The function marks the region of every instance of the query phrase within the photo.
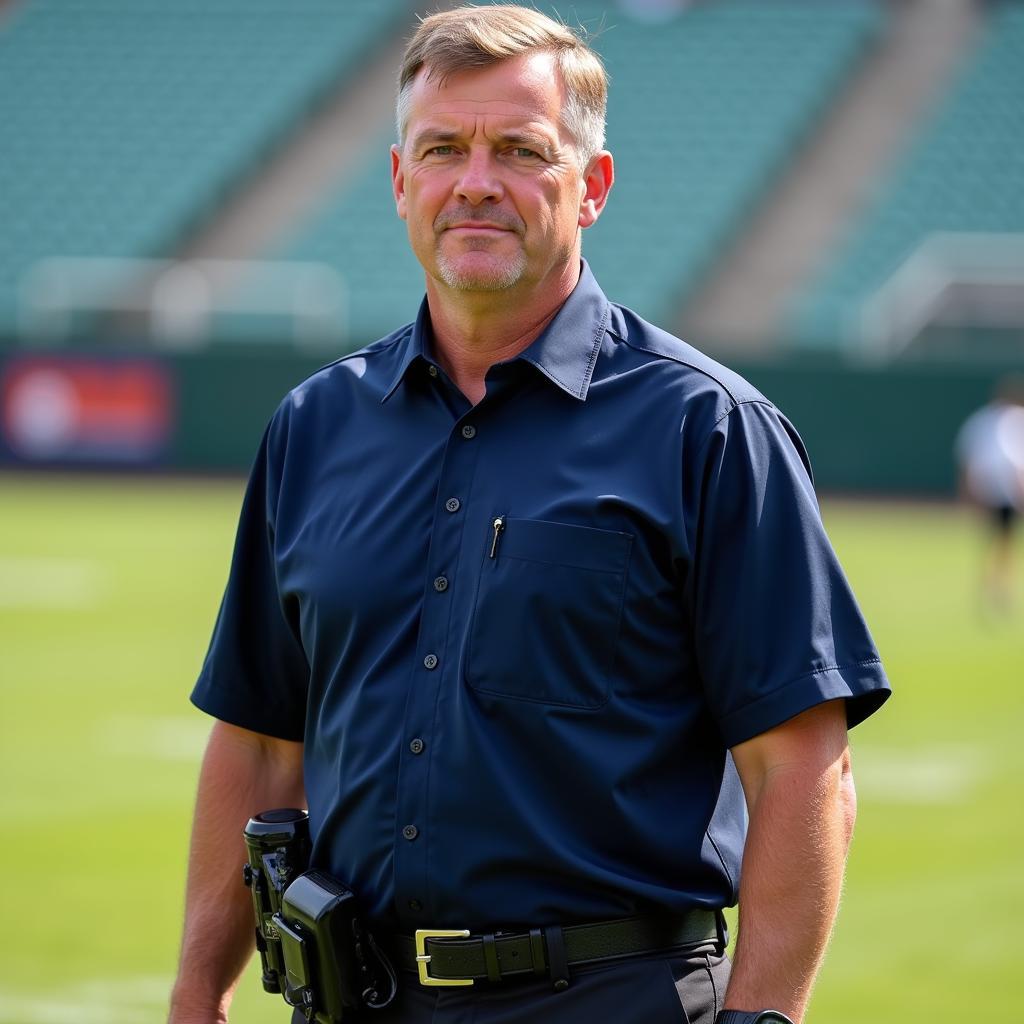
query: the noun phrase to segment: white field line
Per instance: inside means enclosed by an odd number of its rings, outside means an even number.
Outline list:
[[[100,753],[157,760],[197,763],[203,754],[210,731],[211,720],[199,714],[195,716],[115,716],[99,724],[94,735],[94,749]]]
[[[13,610],[85,609],[96,607],[109,591],[109,580],[101,565],[97,562],[85,560],[22,556],[0,556],[0,609]]]
[[[162,976],[144,976],[133,978],[98,979],[50,990],[44,995],[33,995],[0,989],[0,1024],[160,1024],[165,1018],[172,978]]]
[[[966,801],[994,775],[996,766],[992,756],[984,747],[968,744],[947,744],[906,751],[883,750],[875,748],[857,748],[853,758],[853,772],[858,794],[876,802],[914,804],[946,804]]]

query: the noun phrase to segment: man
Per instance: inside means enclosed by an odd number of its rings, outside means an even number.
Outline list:
[[[171,1018],[175,1024],[224,1021],[231,990],[251,950],[248,898],[238,881],[241,825],[256,810],[309,803],[315,863],[354,889],[372,926],[403,959],[397,1004],[366,1016],[382,1022],[680,1022],[742,1024],[771,1009],[800,1021],[834,918],[855,808],[845,730],[880,706],[889,691],[877,654],[823,532],[800,440],[772,405],[734,374],[605,298],[581,257],[580,234],[600,217],[613,182],[613,157],[602,148],[606,83],[599,60],[572,32],[531,10],[498,6],[462,9],[425,18],[408,48],[401,74],[393,179],[397,208],[426,276],[426,298],[415,323],[320,371],[291,393],[272,418],[249,483],[227,592],[193,701],[217,718],[201,775],[190,866],[185,935]],[[428,979],[465,980],[460,987],[420,985],[403,939],[418,929],[467,929],[471,939],[428,941]],[[739,896],[741,925],[730,980],[719,911]]]
[[[1004,611],[1012,607],[1014,584],[1013,561],[1013,539],[1020,516],[1024,509],[1024,380],[1013,375],[1000,381],[990,402],[972,414],[958,431],[954,453],[960,469],[960,493],[982,510],[991,525],[991,542],[982,582],[982,596],[995,611]]]

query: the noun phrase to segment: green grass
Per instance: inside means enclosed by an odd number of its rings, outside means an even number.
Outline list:
[[[0,804],[4,825],[0,859],[5,926],[0,933],[0,1024],[156,1024],[161,1021],[176,958],[189,818],[198,762],[209,722],[186,701],[206,644],[224,581],[240,495],[239,483],[0,476]],[[973,521],[949,508],[871,504],[827,504],[827,524],[878,640],[897,693],[883,712],[853,733],[860,813],[843,911],[809,1019],[812,1024],[951,1022],[1013,1013],[1021,952],[1024,746],[1016,736],[1024,715],[1024,614],[999,621],[979,614],[976,584],[980,547]],[[288,1019],[279,1000],[264,995],[253,972],[242,983],[233,1019],[241,1024],[268,1024]]]

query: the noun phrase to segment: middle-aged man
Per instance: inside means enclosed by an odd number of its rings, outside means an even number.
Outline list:
[[[353,888],[373,929],[401,961],[398,1001],[365,1019],[441,1024],[602,1023],[800,1021],[834,920],[855,810],[846,733],[889,694],[878,656],[821,525],[805,453],[792,427],[762,395],[734,374],[605,297],[581,256],[581,231],[599,219],[613,183],[613,157],[602,148],[606,82],[599,59],[572,32],[532,10],[501,6],[459,9],[425,18],[408,47],[400,76],[399,144],[392,149],[393,194],[426,277],[426,297],[415,322],[316,373],[287,396],[270,423],[248,485],[227,592],[193,700],[215,718],[197,798],[180,972],[171,1003],[173,1024],[220,1022],[253,944],[248,897],[239,880],[241,826],[254,811],[309,802],[314,864]],[[428,977],[466,985],[421,985],[406,937],[419,929],[467,929],[470,938],[427,940]],[[739,898],[740,926],[730,978],[720,911]]]

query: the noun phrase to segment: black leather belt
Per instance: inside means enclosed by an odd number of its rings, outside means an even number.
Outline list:
[[[712,943],[725,945],[728,937],[720,912],[696,909],[678,918],[635,917],[566,927],[537,928],[522,932],[473,935],[467,930],[419,929],[414,937],[396,936],[391,945],[401,968],[418,971],[421,984],[429,986],[471,985],[476,980],[499,981],[506,978],[527,975],[552,977],[556,991],[568,986],[568,967],[594,964],[625,956],[646,954]]]

